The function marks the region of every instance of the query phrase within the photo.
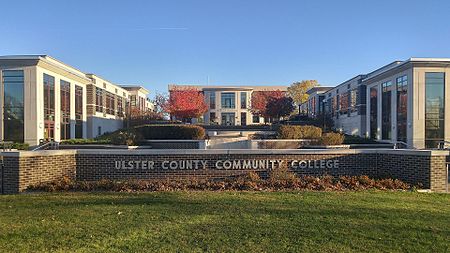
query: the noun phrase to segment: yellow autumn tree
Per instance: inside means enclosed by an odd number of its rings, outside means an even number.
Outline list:
[[[289,95],[298,106],[302,103],[306,102],[308,99],[308,94],[306,94],[307,91],[312,88],[320,85],[317,80],[305,80],[298,82],[294,82],[287,90]]]

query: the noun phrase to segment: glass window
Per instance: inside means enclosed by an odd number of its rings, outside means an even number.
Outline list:
[[[96,87],[96,111],[99,112],[103,112],[103,90],[100,88]]]
[[[405,76],[399,77],[396,79],[397,91],[397,140],[399,141],[406,142],[407,140],[407,98],[408,82],[406,74]]]
[[[247,93],[245,92],[241,92],[240,94],[241,102],[240,100],[241,109],[247,109]]]
[[[209,97],[209,105],[210,109],[215,109],[216,107],[216,103],[215,98],[216,100],[215,93],[216,92],[210,92]]]
[[[370,88],[370,138],[375,139],[377,139],[378,125],[377,121],[378,115],[378,97],[377,99],[378,92],[377,88]]]
[[[391,121],[392,110],[391,109],[392,83],[391,80],[386,82],[382,83],[382,139],[385,140],[390,140],[391,138],[391,130],[392,126]]]
[[[75,85],[75,117],[76,121],[75,128],[75,138],[83,138],[83,87]]]
[[[106,93],[106,112],[107,114],[114,115],[115,113],[115,95],[113,93],[107,92]]]
[[[336,98],[336,117],[339,118],[340,110],[341,106],[340,99],[340,95],[337,95]],[[338,90],[337,91],[338,93]]]
[[[61,135],[61,140],[70,139],[70,83],[66,81],[62,80],[60,80],[60,106],[61,114],[60,121],[61,127],[60,125]]]
[[[354,89],[350,91],[350,111],[353,112],[357,111],[357,106],[358,90],[356,89]]]
[[[235,107],[235,93],[222,93],[221,96],[221,107],[224,108],[234,109]]]
[[[133,108],[137,106],[137,104],[138,104],[136,95],[131,95],[130,98],[130,104],[132,108],[133,106]]]
[[[260,117],[257,115],[253,115],[252,120],[253,123],[260,123]]]
[[[349,105],[349,92],[346,92],[340,95],[340,114],[346,114],[348,113]]]
[[[331,100],[331,115],[333,118],[336,114],[337,108],[337,97],[332,97]]]
[[[426,98],[425,111],[425,144],[426,148],[436,148],[439,142],[444,140],[444,136],[445,103],[444,97],[445,91],[445,73],[425,73],[425,94]]]
[[[45,124],[44,131],[44,138],[47,139],[53,139],[54,137],[55,121],[55,78],[52,76],[45,74],[44,75],[43,79],[44,89],[44,126]]]
[[[2,79],[4,87],[4,102],[3,115],[4,141],[24,142],[24,72],[21,70],[3,70]]]
[[[118,116],[120,117],[124,117],[124,105],[123,107],[124,101],[123,102],[124,98],[118,97],[117,106]]]
[[[235,113],[223,113],[221,114],[222,120],[222,125],[233,126],[235,125]]]
[[[210,119],[209,117],[210,124],[217,123],[216,115],[215,112],[211,112],[210,115]]]
[[[241,124],[242,126],[246,126],[247,124],[247,116],[246,112],[241,112],[241,117],[240,121],[241,119]]]

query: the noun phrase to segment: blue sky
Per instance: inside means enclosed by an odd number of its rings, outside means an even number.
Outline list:
[[[412,57],[450,57],[450,0],[407,1],[385,0],[369,1],[338,1],[238,0],[216,1],[212,0],[118,1],[44,1],[21,1],[6,1],[1,4],[0,41],[0,55],[21,54],[48,54],[83,71],[95,73],[115,83],[132,84],[141,84],[153,91],[166,91],[168,83],[206,84],[208,79],[210,84],[234,85],[288,85],[293,82],[305,79],[317,79],[321,84],[334,86],[358,74],[368,72],[397,59],[403,60]]]

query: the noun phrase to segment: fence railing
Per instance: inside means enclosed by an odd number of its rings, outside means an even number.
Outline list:
[[[450,149],[450,141],[440,141],[438,144],[438,149],[442,150],[449,149]]]
[[[33,149],[32,150],[32,151],[49,150],[57,150],[59,149],[59,145],[60,143],[53,140],[49,140],[47,141],[41,139],[39,145]]]
[[[396,141],[394,144],[394,149],[409,149],[410,147],[406,142],[400,141]]]

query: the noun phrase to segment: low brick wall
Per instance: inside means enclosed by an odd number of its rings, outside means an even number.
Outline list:
[[[160,178],[175,179],[192,178],[219,179],[235,176],[251,171],[255,171],[265,177],[272,168],[285,167],[300,175],[308,175],[319,176],[323,175],[342,176],[365,175],[376,178],[395,178],[413,184],[421,184],[426,188],[439,192],[445,191],[447,182],[445,165],[447,152],[437,151],[393,150],[375,150],[82,150],[23,152],[3,152],[4,169],[3,188],[5,193],[13,193],[25,190],[29,185],[53,180],[66,176],[75,177],[79,180],[122,179],[156,179]]]
[[[64,176],[74,177],[76,173],[76,151],[49,151],[33,152],[30,151],[26,152],[7,152],[2,155],[3,159],[3,164],[2,173],[3,177],[0,181],[0,189],[2,189],[4,193],[15,193],[23,191],[30,185],[36,184],[40,182],[46,182],[60,179]]]

